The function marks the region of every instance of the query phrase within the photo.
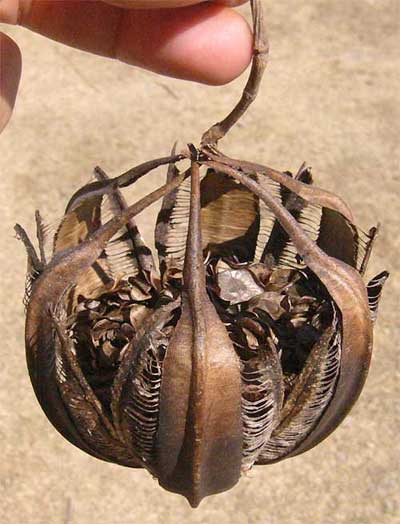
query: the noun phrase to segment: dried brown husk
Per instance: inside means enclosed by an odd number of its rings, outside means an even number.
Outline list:
[[[126,466],[147,468],[165,488],[182,494],[196,507],[203,497],[231,488],[252,465],[272,463],[308,450],[329,435],[345,417],[361,392],[367,373],[372,347],[372,329],[386,272],[382,272],[366,286],[362,281],[377,229],[365,233],[355,225],[350,209],[339,197],[314,186],[310,170],[303,165],[295,176],[252,163],[226,157],[216,147],[217,141],[229,130],[249,104],[247,94],[227,117],[204,134],[201,146],[142,164],[111,180],[99,167],[95,170],[96,180],[75,191],[53,235],[37,212],[38,255],[22,227],[16,228],[28,251],[28,271],[25,300],[27,311],[26,334],[27,361],[33,387],[41,405],[51,422],[70,442],[98,458]],[[168,165],[167,184],[128,207],[120,190],[160,165]],[[161,197],[162,204],[155,229],[158,264],[141,236],[133,217]],[[255,56],[246,93],[257,91],[266,52],[259,2],[255,1]],[[189,159],[192,167],[181,172],[180,161]]]

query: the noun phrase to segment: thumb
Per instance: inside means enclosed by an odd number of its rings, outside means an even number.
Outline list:
[[[21,74],[22,63],[20,50],[15,42],[5,34],[0,33],[0,134],[8,122],[11,116],[15,102],[16,97]]]

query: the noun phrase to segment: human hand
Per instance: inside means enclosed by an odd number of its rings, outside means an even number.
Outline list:
[[[247,0],[218,0],[218,4],[209,2],[201,3],[197,0],[109,0],[105,1],[81,0],[0,0],[0,22],[18,24],[65,44],[100,55],[112,58],[168,76],[214,85],[222,85],[236,78],[249,65],[252,49],[251,32],[245,20],[229,6],[239,5]],[[0,32],[0,133],[8,122],[15,102],[21,71],[21,56],[17,45],[7,36]]]

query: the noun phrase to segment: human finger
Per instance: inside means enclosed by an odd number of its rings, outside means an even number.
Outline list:
[[[21,11],[22,15],[19,21],[22,25],[53,39],[78,48],[105,56],[117,58],[125,62],[169,76],[217,85],[226,83],[237,77],[247,66],[251,60],[252,41],[251,32],[246,21],[234,10],[218,5],[207,3],[173,9],[139,10],[124,9],[98,1],[50,0],[34,0]]]
[[[21,74],[21,67],[22,63],[20,50],[15,42],[11,38],[0,32],[0,134],[6,126],[11,116],[14,106]]]
[[[205,0],[102,0],[109,4],[115,5],[124,8],[143,9],[166,8],[182,7],[197,4],[202,2]],[[249,0],[213,0],[215,3],[227,6],[234,7],[241,5],[247,2]]]

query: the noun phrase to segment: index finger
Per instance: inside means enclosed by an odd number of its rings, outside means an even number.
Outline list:
[[[71,46],[101,55],[118,59],[164,75],[216,85],[224,84],[234,79],[245,69],[251,60],[252,48],[251,31],[246,21],[235,10],[208,2],[196,5],[172,9],[133,10],[125,9],[99,1],[73,0],[20,0],[20,24],[46,36]]]
[[[120,7],[127,8],[143,9],[164,8],[184,7],[185,6],[194,5],[200,3],[205,0],[103,0],[107,3],[115,5]],[[213,2],[219,4],[227,6],[234,7],[238,6],[247,2],[249,0],[213,0]]]

